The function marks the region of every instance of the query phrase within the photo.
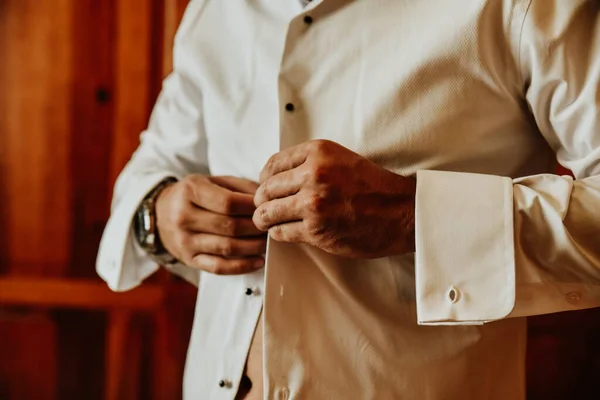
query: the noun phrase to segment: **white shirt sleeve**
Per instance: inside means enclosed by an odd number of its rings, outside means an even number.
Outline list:
[[[571,170],[577,178],[545,174],[513,180],[502,177],[451,172],[423,171],[418,173],[416,217],[416,272],[418,317],[421,324],[478,324],[503,318],[525,316],[600,306],[600,9],[594,0],[532,0],[523,19],[516,58],[521,68],[526,102],[541,133],[556,153],[560,163]]]
[[[190,3],[177,33],[174,49],[174,71],[163,81],[163,87],[153,110],[147,130],[142,133],[140,145],[120,175],[115,185],[110,217],[101,240],[96,266],[97,272],[113,290],[127,290],[136,286],[158,269],[156,263],[138,246],[132,231],[132,220],[136,210],[144,197],[163,179],[170,176],[180,179],[191,173],[208,174],[206,146],[202,115],[202,97],[196,82],[189,77],[183,52],[179,49],[182,33],[191,26],[196,12],[203,2],[198,1]],[[196,285],[199,278],[199,271],[180,265],[175,265],[168,268]]]

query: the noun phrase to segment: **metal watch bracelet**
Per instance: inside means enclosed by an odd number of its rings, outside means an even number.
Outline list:
[[[156,200],[161,191],[171,184],[177,182],[177,178],[169,177],[160,181],[144,199],[138,208],[134,220],[134,230],[136,240],[142,249],[158,263],[162,265],[173,264],[178,261],[171,255],[168,252],[161,243],[158,231],[156,213]]]

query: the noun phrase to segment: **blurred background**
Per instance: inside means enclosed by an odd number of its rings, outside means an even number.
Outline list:
[[[0,400],[94,399],[181,399],[181,383],[186,349],[190,333],[195,295],[193,287],[161,271],[139,288],[126,293],[111,293],[96,275],[94,265],[98,243],[108,215],[112,188],[116,177],[136,147],[165,74],[170,71],[172,39],[188,0],[0,0]],[[599,310],[531,318],[529,333],[528,364],[529,399],[597,399],[600,386],[600,314]]]
[[[162,273],[137,290],[121,294],[111,293],[96,275],[94,264],[98,244],[108,213],[113,183],[138,143],[138,137],[147,120],[164,75],[170,71],[172,39],[188,0],[0,0],[0,400],[91,399],[180,399],[183,366],[191,325],[195,292],[191,286]]]

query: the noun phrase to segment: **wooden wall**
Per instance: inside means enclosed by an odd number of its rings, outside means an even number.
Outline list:
[[[168,72],[172,38],[187,0],[0,0],[0,399],[177,399],[180,395],[181,375],[193,309],[194,292],[184,284],[162,274],[137,291],[122,295],[112,294],[96,276],[94,266],[98,243],[108,215],[112,186],[117,175],[137,145],[139,133],[145,126],[163,76]],[[176,312],[167,313],[167,302]]]
[[[161,273],[140,288],[124,294],[112,294],[94,274],[95,252],[107,217],[113,182],[138,142],[138,134],[145,126],[162,78],[169,69],[172,37],[187,0],[0,0],[0,399],[16,400],[75,399],[179,399],[181,378],[193,310],[194,289]],[[597,339],[600,335],[600,315],[596,310],[573,314],[540,318],[532,320],[529,369],[530,399],[595,398],[590,390],[597,387],[600,368]]]

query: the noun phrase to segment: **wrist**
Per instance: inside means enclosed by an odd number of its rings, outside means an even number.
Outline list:
[[[416,178],[397,175],[398,179],[398,192],[401,199],[397,205],[399,225],[399,232],[397,244],[398,255],[414,252],[416,249],[416,226],[415,219],[416,197],[416,189],[417,183]]]

